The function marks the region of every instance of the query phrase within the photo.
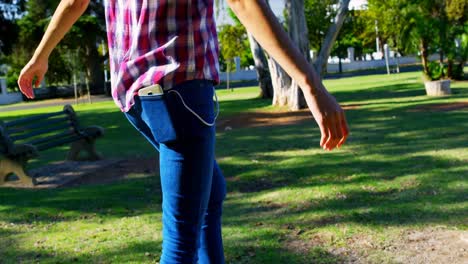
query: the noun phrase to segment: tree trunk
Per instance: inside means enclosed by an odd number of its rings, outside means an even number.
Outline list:
[[[449,58],[448,60],[447,67],[447,78],[452,79],[453,79],[453,72],[454,64],[454,60],[453,60]]]
[[[269,60],[269,65],[274,93],[272,105],[283,106],[287,106],[291,110],[297,110],[307,106],[305,99],[298,84],[288,76],[284,70],[271,58]],[[289,15],[288,25],[290,37],[300,50],[303,55],[310,61],[310,58],[307,29],[304,11],[304,0],[286,0],[286,11]]]
[[[428,57],[428,45],[426,40],[422,38],[420,41],[421,60],[422,60],[423,71],[426,76],[429,77]]]
[[[439,56],[440,64],[443,68],[444,61],[445,51],[447,48],[447,39],[449,39],[449,36],[447,36],[447,29],[446,25],[449,23],[445,12],[440,12],[439,17],[438,26],[439,24]],[[446,7],[445,2],[447,1],[440,1],[440,10],[444,10],[445,11]],[[454,39],[450,39],[451,42]]]
[[[261,98],[273,98],[273,89],[271,77],[267,60],[263,51],[259,44],[249,32],[248,37],[250,46],[254,61],[260,88],[262,93],[260,94]]]
[[[400,58],[399,60],[400,53],[398,47],[396,50],[396,72],[399,73],[400,73]]]
[[[226,89],[229,90],[230,88],[230,61],[228,61],[226,65],[227,66],[227,70],[226,72],[227,76],[226,81],[227,79],[227,85]]]
[[[309,62],[311,61],[310,56],[310,50],[308,38],[308,32],[307,25],[305,17],[304,9],[304,0],[286,0],[286,11],[289,15],[288,27],[289,31],[289,36],[299,49],[300,51]],[[293,110],[297,110],[308,107],[301,89],[295,80],[292,80],[289,95],[290,96],[288,104],[289,109]]]
[[[342,60],[340,56],[339,59],[339,72],[340,74],[343,73],[342,66]]]
[[[329,28],[321,47],[321,49],[316,61],[315,64],[316,69],[319,75],[322,76],[326,70],[327,63],[334,43],[340,31],[345,19],[346,15],[348,12],[348,7],[351,0],[339,0],[338,6],[338,10],[333,23]]]
[[[268,62],[269,69],[271,74],[271,79],[274,92],[272,104],[280,106],[288,105],[289,101],[289,92],[291,85],[292,80],[290,77],[273,58],[269,57]]]
[[[301,90],[295,81],[293,81],[279,65],[269,56],[268,62],[274,94],[272,104],[280,106],[288,106],[290,110],[297,110],[307,106],[306,102]],[[286,12],[289,16],[288,25],[290,37],[300,50],[303,55],[310,61],[310,55],[308,39],[308,33],[304,10],[304,0],[286,0]],[[322,76],[322,68],[326,67],[328,58],[330,55],[331,49],[341,28],[348,10],[349,0],[340,0],[338,13],[335,19],[335,23],[329,28],[327,35],[325,39],[315,67],[320,70],[317,72]]]
[[[102,66],[102,57],[99,53],[97,49],[94,45],[88,45],[85,47],[86,59],[86,77],[91,86],[91,91],[94,95],[94,93],[105,93],[104,86],[104,72]]]
[[[288,92],[291,85],[291,81],[292,81],[290,77],[272,57],[267,55],[266,53],[267,57],[269,70],[270,73],[273,91],[273,96],[272,105],[276,105],[280,106],[287,105],[289,101],[289,96]],[[269,5],[269,1],[267,0],[267,4]]]

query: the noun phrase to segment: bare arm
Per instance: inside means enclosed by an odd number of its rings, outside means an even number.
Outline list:
[[[229,5],[242,23],[262,46],[283,68],[293,79],[297,81],[303,92],[308,105],[321,131],[322,138],[320,144],[324,149],[331,150],[336,147],[340,147],[345,141],[349,133],[345,116],[343,111],[332,95],[327,92],[315,70],[306,60],[284,30],[267,4],[264,0],[227,0]]]
[[[32,81],[36,77],[35,86],[38,86],[42,80],[47,70],[48,59],[52,51],[72,26],[84,12],[89,4],[89,0],[62,0],[58,6],[45,33],[32,58],[28,64],[22,69],[18,82],[21,91],[29,98],[33,98],[34,94],[32,90]]]

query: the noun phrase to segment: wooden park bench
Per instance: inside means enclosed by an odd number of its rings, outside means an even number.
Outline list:
[[[95,140],[104,134],[103,128],[96,126],[81,128],[77,119],[76,113],[70,105],[66,105],[62,111],[51,113],[41,114],[5,122],[0,121],[0,185],[2,185],[10,174],[14,173],[23,184],[36,185],[36,180],[25,173],[25,166],[29,160],[38,156],[40,151],[71,143],[67,158],[69,160],[78,160],[79,156],[82,151],[86,152],[87,156],[87,160],[97,160],[102,158],[95,150]]]

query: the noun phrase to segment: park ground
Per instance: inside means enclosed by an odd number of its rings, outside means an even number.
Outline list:
[[[467,208],[468,144],[468,82],[452,83],[453,95],[449,97],[432,98],[425,95],[420,73],[405,73],[396,75],[378,75],[327,80],[325,84],[345,108],[351,132],[348,142],[342,149],[327,153],[319,148],[319,131],[307,110],[291,113],[281,108],[269,106],[271,101],[257,98],[258,87],[218,91],[222,109],[217,129],[217,158],[228,182],[228,193],[224,208],[223,233],[227,263],[465,263],[468,258]],[[104,126],[106,136],[98,141],[98,148],[107,159],[124,159],[123,165],[104,168],[62,189],[41,189],[0,188],[0,263],[157,263],[161,248],[161,194],[156,169],[157,155],[129,124],[111,101],[75,106],[80,119],[84,124]],[[64,158],[67,146],[47,151],[31,163],[30,169],[45,167]],[[0,112],[0,119],[10,119],[61,109],[55,106],[25,110]]]

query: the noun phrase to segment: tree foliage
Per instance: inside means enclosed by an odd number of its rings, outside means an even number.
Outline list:
[[[308,30],[309,42],[311,49],[317,51],[321,50],[321,45],[334,16],[336,15],[336,10],[332,7],[338,1],[334,0],[305,0],[304,5],[304,11]]]
[[[97,45],[100,41],[105,39],[104,11],[102,1],[92,1],[89,6],[86,12],[76,23],[50,56],[49,61],[49,69],[46,75],[46,79],[49,84],[69,83],[72,75],[73,70],[79,70],[84,71],[86,76],[90,82],[96,86],[102,86],[102,66],[103,56],[97,51]],[[3,44],[0,50],[3,54],[3,62],[8,64],[10,67],[8,74],[8,83],[9,87],[16,87],[16,80],[19,73],[22,68],[32,56],[34,51],[41,39],[60,0],[31,0],[25,1],[11,0],[9,1],[0,1],[0,5],[7,3],[9,7],[9,12],[5,11],[0,15],[0,19],[9,21],[8,29],[12,28],[11,32],[7,36],[2,34],[0,40]],[[70,61],[70,53],[77,54],[77,63]],[[72,65],[81,65],[80,69],[73,69]],[[2,28],[7,24],[2,23]]]
[[[375,32],[372,34],[367,34],[366,29],[366,22],[363,15],[366,11],[356,10],[350,10],[345,20],[335,43],[332,50],[332,56],[336,56],[341,59],[346,58],[348,54],[347,52],[350,47],[355,48],[355,57],[358,58],[362,57],[366,54],[371,53],[375,50]]]
[[[247,32],[245,28],[241,23],[232,10],[228,8],[227,11],[229,15],[233,20],[235,24],[228,24],[220,26],[218,32],[218,37],[220,45],[221,57],[220,62],[220,66],[222,70],[226,70],[227,66],[231,67],[234,58],[239,56],[240,62],[242,67],[248,67],[254,64],[253,56],[250,50],[250,46],[248,37]]]
[[[250,43],[248,37],[247,32],[240,21],[234,13],[230,8],[227,9],[229,16],[233,19],[235,27],[240,27],[244,29],[244,34],[240,35],[240,39],[243,43],[242,45],[242,49],[237,51],[240,53],[236,56],[240,57],[241,66],[244,67],[248,67],[254,64],[253,55],[249,48]]]
[[[233,59],[236,57],[241,57],[242,53],[249,50],[247,36],[247,34],[244,27],[240,25],[234,25],[226,24],[221,26],[218,35],[220,46],[220,50],[222,55],[224,59],[228,70],[232,70]]]
[[[453,75],[453,71],[454,67],[461,67],[466,62],[465,49],[461,41],[467,33],[468,0],[369,0],[369,25],[373,20],[377,22],[381,39],[397,50],[410,53],[418,50],[422,60],[424,74],[430,79],[435,79],[449,77],[458,77]],[[439,67],[431,66],[429,60],[429,54],[439,53],[439,63],[444,68],[443,64],[447,63],[447,70],[442,71],[442,76]]]
[[[367,23],[367,30],[372,34],[377,34],[377,36],[380,40],[380,50],[383,50],[383,45],[386,43],[392,48],[401,53],[414,53],[417,49],[417,42],[412,41],[410,34],[413,26],[407,22],[419,19],[417,14],[415,14],[413,8],[407,0],[368,0]]]

